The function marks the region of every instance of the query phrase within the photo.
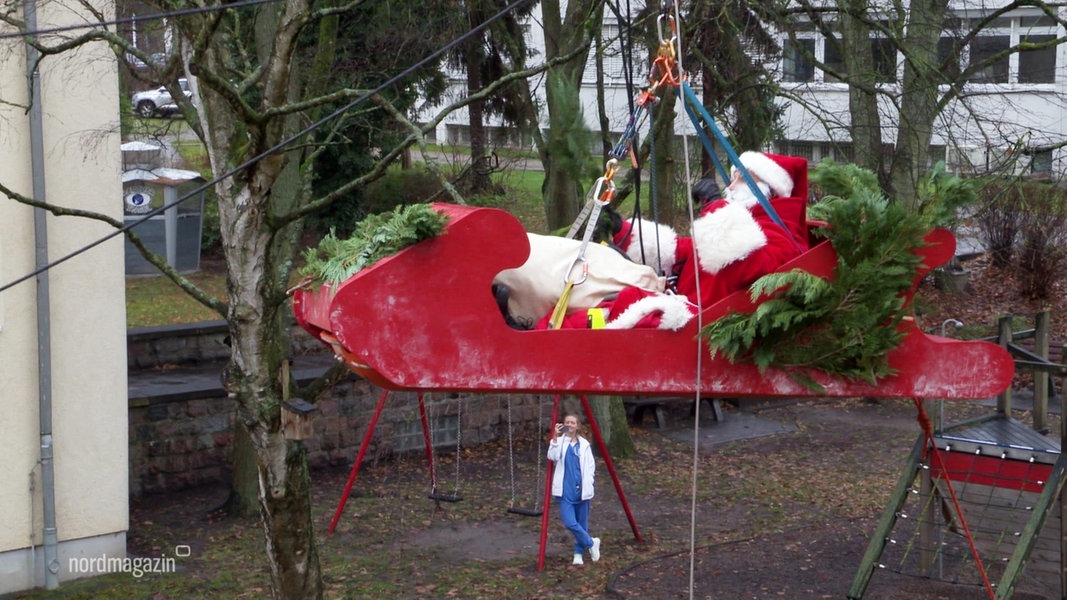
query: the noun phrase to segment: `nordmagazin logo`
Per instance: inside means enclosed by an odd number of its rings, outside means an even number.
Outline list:
[[[136,578],[140,578],[149,574],[157,574],[174,573],[176,569],[176,559],[188,557],[192,551],[188,545],[179,545],[175,547],[173,556],[162,555],[157,557],[114,557],[105,555],[97,557],[73,557],[68,559],[68,571],[73,574],[86,575],[92,575],[116,573],[127,573]]]

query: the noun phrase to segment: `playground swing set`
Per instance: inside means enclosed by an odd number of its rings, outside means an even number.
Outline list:
[[[298,324],[331,349],[350,370],[383,388],[328,531],[334,532],[390,390],[417,393],[431,479],[431,498],[438,502],[458,501],[459,432],[456,441],[457,490],[451,495],[441,493],[437,486],[432,434],[423,395],[430,392],[513,393],[553,393],[551,424],[558,420],[562,394],[576,395],[637,541],[642,539],[587,398],[588,394],[672,397],[689,394],[698,399],[731,398],[868,397],[913,399],[923,422],[925,398],[985,400],[1009,389],[1014,373],[1013,358],[1003,347],[986,341],[964,341],[923,332],[912,317],[902,320],[903,341],[887,357],[894,374],[873,383],[840,378],[813,371],[805,374],[821,388],[817,392],[786,371],[730,361],[711,353],[698,328],[732,312],[753,313],[767,297],[754,300],[743,290],[699,310],[699,316],[677,331],[650,329],[577,329],[517,330],[485,317],[499,313],[491,288],[496,274],[523,264],[530,254],[529,242],[521,222],[504,210],[437,203],[431,207],[448,217],[444,234],[412,245],[338,283],[294,290],[293,308]],[[723,178],[728,178],[704,129],[711,132],[730,162],[745,176],[758,198],[765,202],[733,149],[692,93],[676,60],[676,20],[666,11],[657,23],[660,33],[660,54],[651,68],[650,85],[640,94],[627,129],[578,220],[586,220],[586,234],[574,265],[579,263],[601,207],[612,201],[618,157],[629,156],[637,168],[632,139],[655,99],[654,92],[665,84],[676,86],[705,147]],[[541,517],[538,570],[544,569],[553,463],[546,462],[542,499],[531,507],[517,506],[510,398],[508,402],[509,466],[513,491],[508,513]],[[922,261],[908,300],[925,274],[955,257],[955,240],[950,231],[935,229],[925,237],[926,245],[916,250]],[[839,263],[832,244],[824,239],[778,269],[783,272],[798,269],[829,279]],[[862,598],[871,568],[855,582],[849,597]],[[881,551],[873,542],[861,570],[876,562]],[[930,429],[919,447],[938,452]],[[966,530],[962,510],[955,509],[956,524]],[[877,534],[887,534],[892,527],[888,516]],[[951,497],[951,477],[939,482]],[[1062,486],[1062,465],[1057,464],[1056,481]],[[595,369],[586,367],[589,357],[596,357]],[[647,356],[656,356],[655,367],[648,366]],[[565,280],[566,289],[581,284]]]

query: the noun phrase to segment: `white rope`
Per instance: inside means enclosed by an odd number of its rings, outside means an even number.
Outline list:
[[[691,474],[691,494],[690,537],[689,552],[690,556],[688,589],[690,600],[694,599],[695,583],[696,511],[698,478],[700,427],[701,419],[700,410],[701,406],[702,362],[703,355],[702,344],[698,341],[696,348],[696,360],[693,438],[693,448]],[[690,227],[690,236],[694,237],[693,225],[695,218],[692,191],[689,147],[690,125],[683,125],[682,135],[687,202]],[[680,80],[685,77],[682,52],[680,2],[675,1],[674,5],[676,53],[676,60]],[[696,260],[697,277],[695,277],[697,309],[697,331],[703,328],[703,311],[699,272],[699,257],[696,244],[693,244],[693,253],[692,260]],[[684,95],[678,94],[679,99],[684,103],[685,99]]]

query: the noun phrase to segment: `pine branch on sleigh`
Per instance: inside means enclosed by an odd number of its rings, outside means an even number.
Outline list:
[[[322,239],[317,247],[306,249],[304,256],[307,264],[298,271],[304,278],[298,287],[310,286],[316,284],[341,282],[368,266],[422,240],[433,238],[444,232],[448,218],[425,203],[396,207],[393,211],[371,215],[362,220],[348,239],[339,239],[332,230]]]
[[[722,355],[732,362],[754,362],[762,372],[771,367],[787,371],[797,382],[818,393],[822,388],[810,375],[816,371],[851,380],[861,380],[874,385],[881,378],[895,374],[888,362],[888,354],[902,343],[901,321],[910,314],[908,292],[916,281],[921,260],[916,251],[924,245],[923,237],[932,227],[930,213],[912,214],[900,203],[890,202],[877,188],[876,179],[867,172],[852,165],[839,165],[823,162],[816,169],[811,178],[830,194],[808,209],[811,218],[830,223],[815,232],[830,241],[839,258],[832,278],[827,280],[799,270],[769,274],[756,281],[749,290],[752,300],[770,296],[751,313],[733,313],[703,327],[699,335],[708,341],[713,356]]]

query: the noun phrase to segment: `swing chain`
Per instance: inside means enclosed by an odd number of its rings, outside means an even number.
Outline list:
[[[461,434],[462,430],[462,408],[463,398],[457,399],[457,420],[456,443],[455,470],[455,478],[453,496],[459,498],[460,471]]]
[[[515,470],[514,447],[512,428],[513,428],[512,415],[511,396],[508,394],[507,401],[508,444],[510,484],[511,492],[511,500],[508,507],[510,508],[514,507],[516,494],[515,477]]]

